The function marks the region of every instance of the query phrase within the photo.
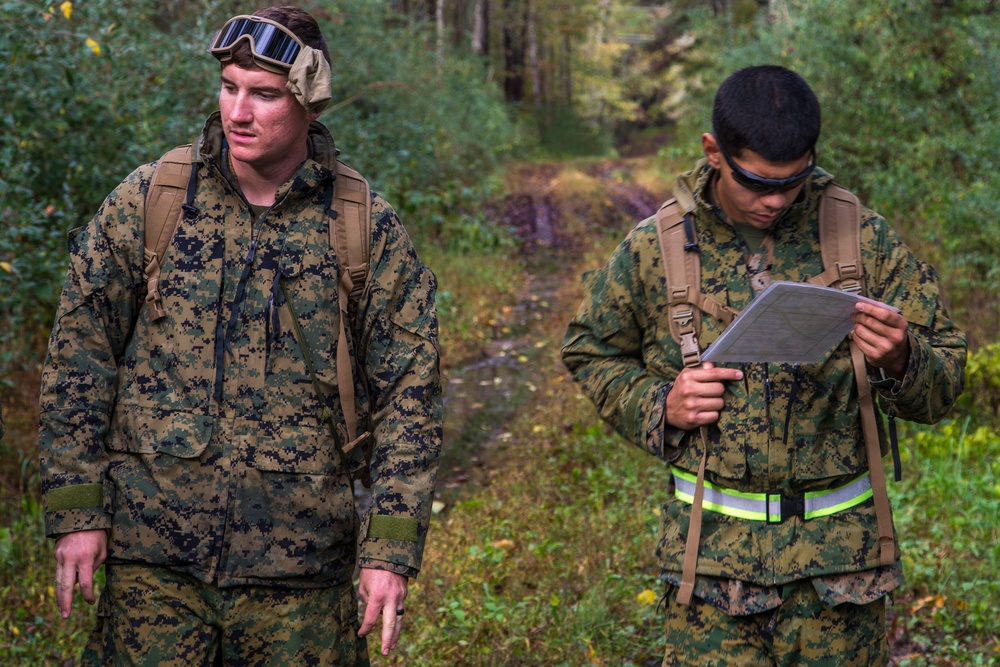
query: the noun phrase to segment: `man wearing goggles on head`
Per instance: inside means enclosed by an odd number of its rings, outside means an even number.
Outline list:
[[[657,554],[666,588],[666,649],[663,665],[885,665],[889,657],[885,631],[886,596],[904,581],[881,465],[884,428],[871,397],[890,415],[925,423],[941,419],[963,389],[966,339],[947,317],[933,269],[914,257],[881,216],[862,206],[815,163],[821,107],[803,78],[782,67],[762,66],[737,70],[718,89],[712,112],[713,132],[700,136],[704,159],[678,178],[673,195],[656,216],[637,225],[604,266],[586,277],[585,296],[564,340],[563,359],[601,414],[624,437],[672,466]],[[739,310],[776,280],[833,285],[899,308],[858,306],[849,338],[814,363],[701,363],[701,354]],[[833,247],[844,261],[826,265]]]
[[[441,439],[441,396],[434,275],[418,258],[394,210],[356,172],[337,162],[333,137],[316,119],[332,96],[328,47],[314,18],[300,9],[283,5],[230,19],[212,39],[208,51],[222,63],[219,107],[187,154],[183,213],[165,256],[149,255],[147,217],[159,206],[148,196],[168,159],[140,167],[113,191],[93,220],[70,235],[71,262],[52,336],[42,390],[40,442],[48,535],[56,538],[56,598],[63,617],[69,616],[75,584],[88,602],[95,602],[94,571],[106,561],[107,583],[98,600],[98,624],[82,657],[84,665],[368,665],[366,636],[381,618],[380,650],[387,655],[399,638],[409,580],[421,567]],[[337,241],[349,218],[370,225],[361,263]],[[371,505],[361,521],[355,508],[354,479],[361,469],[370,473]],[[159,264],[158,280],[147,279],[147,264]],[[365,603],[364,619],[358,619],[358,595]]]

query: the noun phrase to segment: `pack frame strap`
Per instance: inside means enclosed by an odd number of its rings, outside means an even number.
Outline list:
[[[859,505],[872,497],[871,472],[867,471],[850,482],[837,488],[794,495],[766,492],[742,492],[725,488],[706,481],[703,502],[704,509],[741,519],[773,523],[779,523],[788,518],[783,508],[796,507],[794,514],[808,520],[832,515]],[[675,488],[675,497],[689,504],[693,502],[696,479],[694,475],[672,466]]]
[[[894,563],[896,554],[891,512],[891,506],[888,495],[879,439],[877,433],[877,422],[871,388],[867,380],[865,356],[852,339],[850,347],[859,394],[858,400],[862,421],[862,429],[869,468],[871,474],[873,498],[875,505],[881,565],[888,566]]]
[[[662,205],[656,215],[657,233],[667,285],[669,302],[668,311],[672,337],[679,342],[683,364],[687,369],[701,365],[697,333],[700,327],[700,314],[694,301],[700,290],[691,280],[700,275],[700,260],[696,237],[690,215],[684,213],[675,198]],[[702,518],[702,505],[708,448],[708,426],[700,426],[699,431],[702,447],[702,453],[693,495],[693,506],[690,514],[681,583],[677,595],[678,603],[685,605],[690,604],[694,591]]]
[[[341,324],[338,337],[337,368],[353,368],[346,324],[350,319],[351,303],[359,298],[363,290],[369,267],[369,257],[370,221],[367,217],[370,200],[370,185],[361,175],[339,160],[336,164],[336,175],[333,182],[332,202],[327,202],[328,213],[338,222],[330,226],[330,242],[337,252],[341,273],[338,283],[338,300],[341,313]],[[370,435],[367,431],[359,434],[355,387],[353,381],[353,373],[348,377],[338,371],[338,389],[344,410],[347,441],[343,451],[348,452]]]
[[[835,286],[842,290],[865,295],[861,254],[860,201],[851,191],[831,182],[826,187],[820,201],[819,218],[819,236],[824,272],[808,281],[823,286]],[[849,341],[866,452],[872,479],[873,498],[875,502],[880,548],[880,561],[882,565],[890,565],[894,562],[896,550],[892,526],[891,509],[886,487],[874,399],[868,379],[867,366],[864,356],[853,340]]]
[[[149,185],[144,215],[144,273],[146,277],[144,301],[149,306],[152,321],[158,320],[166,316],[159,290],[159,279],[164,259],[182,217],[192,217],[196,212],[192,204],[197,190],[197,172],[192,161],[192,146],[188,144],[170,150],[160,158]]]

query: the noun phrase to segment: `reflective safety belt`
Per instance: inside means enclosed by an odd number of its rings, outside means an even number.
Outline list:
[[[807,520],[830,515],[855,507],[873,496],[870,472],[866,472],[847,484],[837,488],[791,496],[778,493],[750,493],[726,489],[705,481],[702,503],[704,509],[742,519],[780,523],[791,516],[800,516]],[[689,504],[694,504],[697,481],[696,476],[672,466],[675,488],[675,497]]]

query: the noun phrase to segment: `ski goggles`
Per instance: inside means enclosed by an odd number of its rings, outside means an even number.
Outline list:
[[[243,39],[249,42],[254,60],[260,67],[278,73],[287,73],[304,47],[303,43],[286,27],[265,18],[247,15],[239,15],[228,20],[212,39],[208,51],[221,62],[226,62],[231,59],[233,52]]]
[[[789,177],[779,179],[763,177],[748,171],[739,166],[731,157],[725,149],[722,143],[714,136],[716,144],[733,173],[734,180],[742,186],[754,192],[764,194],[785,192],[801,185],[816,168],[816,153],[815,148],[812,149],[810,163],[802,172]]]

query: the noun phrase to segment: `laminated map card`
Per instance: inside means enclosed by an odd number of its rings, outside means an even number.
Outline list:
[[[701,356],[701,360],[715,362],[765,362],[810,363],[819,361],[854,328],[850,318],[859,302],[869,303],[899,313],[897,308],[842,290],[803,283],[777,281],[771,284],[754,299],[707,350]]]

